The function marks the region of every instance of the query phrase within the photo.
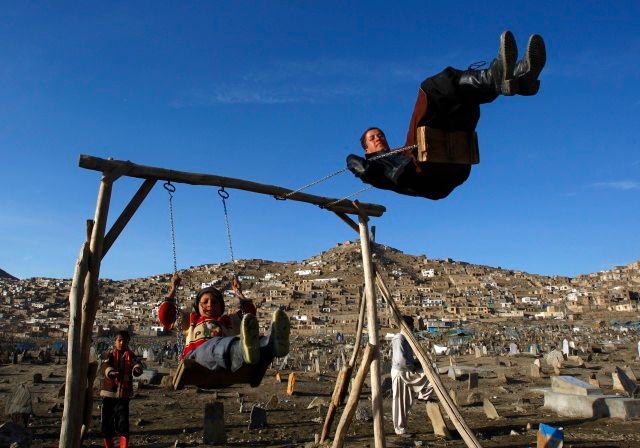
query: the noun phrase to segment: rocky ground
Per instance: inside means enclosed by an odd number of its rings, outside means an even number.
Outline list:
[[[286,377],[290,371],[282,372],[283,382],[276,382],[275,370],[268,370],[260,387],[234,386],[216,391],[203,391],[191,386],[176,392],[157,385],[141,385],[131,403],[131,446],[169,447],[203,445],[204,404],[217,400],[224,404],[227,446],[293,447],[314,445],[314,434],[320,434],[326,408],[308,406],[314,398],[328,403],[335,383],[336,372],[323,373],[297,372],[296,390],[293,396],[287,396]],[[543,377],[534,379],[529,376],[532,359],[526,356],[477,358],[469,355],[455,358],[456,365],[474,367],[479,373],[479,388],[471,392],[464,375],[456,381],[442,374],[445,386],[456,391],[462,414],[484,447],[528,447],[536,445],[536,428],[540,422],[564,428],[566,447],[640,447],[639,422],[610,419],[585,420],[560,417],[542,407],[544,398],[538,389],[550,386],[550,376],[554,370],[543,364]],[[62,398],[57,395],[64,382],[65,366],[61,364],[12,364],[0,366],[0,400],[2,410],[13,389],[21,382],[27,383],[32,395],[33,413],[29,425],[34,447],[50,447],[58,445],[62,413]],[[410,418],[411,438],[395,436],[391,422],[390,389],[384,393],[384,426],[387,447],[437,446],[465,447],[445,414],[445,420],[453,435],[452,441],[435,438],[423,402],[415,402]],[[611,371],[618,365],[640,371],[635,347],[628,346],[607,355],[596,355],[583,367],[563,367],[562,374],[586,379],[595,372],[605,392],[612,393]],[[344,446],[361,447],[374,446],[369,396],[371,391],[366,387],[361,396],[360,409],[349,430]],[[248,430],[249,411],[254,402],[266,405],[268,427],[260,430]],[[100,402],[96,382],[93,424],[84,446],[98,447],[101,443],[99,428]],[[467,396],[474,391],[493,402],[500,416],[498,420],[488,420],[481,404],[467,404]],[[171,366],[150,365],[167,375]],[[43,376],[42,383],[33,384],[33,376],[38,373]],[[438,358],[438,364],[444,366],[450,362],[448,357]]]

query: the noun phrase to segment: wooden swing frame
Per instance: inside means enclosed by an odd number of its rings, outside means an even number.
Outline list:
[[[365,289],[361,306],[358,334],[362,334],[365,305],[369,340],[352,387],[350,396],[336,431],[333,448],[341,447],[355,410],[366,373],[370,372],[372,410],[375,448],[386,448],[383,422],[378,325],[374,279],[397,319],[403,332],[420,361],[439,398],[468,447],[481,448],[479,444],[466,424],[430,363],[427,355],[399,317],[400,313],[379,275],[374,273],[369,236],[369,217],[379,217],[386,211],[384,206],[323,197],[302,193],[281,187],[207,174],[178,171],[135,164],[129,161],[108,160],[86,155],[80,155],[79,167],[102,172],[94,218],[87,221],[87,234],[76,263],[69,296],[70,312],[68,339],[68,352],[63,415],[59,443],[59,448],[80,448],[83,419],[93,411],[85,406],[86,388],[93,388],[87,379],[92,331],[99,304],[99,273],[102,260],[158,180],[190,184],[234,188],[317,205],[334,213],[348,225],[359,232],[365,284]],[[121,176],[144,178],[143,183],[107,232],[106,227],[113,184]],[[334,412],[344,396],[358,353],[356,348],[345,373],[336,385]],[[191,367],[180,372],[183,383],[188,380]],[[331,424],[325,421],[324,436],[328,434]],[[352,220],[348,214],[358,215],[359,224]],[[198,373],[196,366],[193,375]]]

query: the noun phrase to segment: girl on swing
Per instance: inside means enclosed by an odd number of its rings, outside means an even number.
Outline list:
[[[269,363],[274,357],[282,357],[288,354],[290,326],[288,317],[284,311],[278,308],[273,314],[269,336],[259,336],[259,328],[256,316],[256,307],[250,299],[246,299],[242,293],[239,282],[234,276],[232,283],[233,292],[239,299],[238,310],[230,314],[224,314],[225,306],[222,293],[214,287],[203,288],[197,294],[193,304],[193,312],[188,312],[181,309],[180,330],[186,334],[185,346],[180,359],[191,359],[211,370],[228,370],[235,372],[244,364],[256,364],[261,361]],[[159,320],[166,329],[174,329],[178,310],[175,301],[176,290],[182,280],[177,273],[172,276],[170,289],[167,297],[159,309]]]

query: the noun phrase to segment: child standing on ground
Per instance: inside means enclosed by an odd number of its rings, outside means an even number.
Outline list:
[[[127,330],[120,330],[116,335],[113,348],[103,353],[101,357],[102,363],[100,369],[102,376],[102,382],[100,394],[102,398],[101,427],[103,434],[105,448],[114,448],[114,442],[113,438],[117,432],[120,436],[120,448],[127,448],[129,436],[129,400],[133,393],[133,376],[140,376],[143,371],[143,367],[134,354],[129,348],[130,336]]]

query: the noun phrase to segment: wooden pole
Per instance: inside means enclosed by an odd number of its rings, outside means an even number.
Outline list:
[[[341,405],[346,395],[347,388],[360,350],[363,326],[366,301],[366,294],[364,291],[360,300],[359,308],[360,308],[353,353],[348,364],[342,367],[337,377],[336,382],[330,403],[328,407],[320,438],[320,443],[324,442],[329,436],[337,408]]]
[[[290,189],[233,178],[207,174],[178,171],[161,168],[138,165],[129,161],[107,160],[87,155],[80,155],[79,166],[86,169],[101,171],[116,171],[130,177],[163,180],[194,185],[205,185],[239,189],[297,201],[311,203],[332,211],[356,214],[357,212],[352,203],[347,200],[341,200],[307,194],[299,192],[295,193]],[[379,217],[387,210],[381,205],[361,203],[360,207],[369,216]]]
[[[346,404],[337,427],[335,436],[333,441],[332,448],[342,448],[344,444],[344,438],[355,413],[364,381],[368,372],[376,350],[376,347],[368,343],[363,354],[361,363],[355,378]]]
[[[95,216],[89,247],[90,256],[88,273],[85,277],[82,300],[82,314],[80,324],[79,342],[73,342],[79,344],[80,350],[80,360],[68,360],[67,369],[77,370],[77,378],[65,392],[65,402],[67,399],[66,394],[72,394],[69,398],[72,407],[77,408],[72,411],[73,419],[63,420],[59,448],[76,448],[80,446],[80,438],[82,423],[82,417],[84,413],[84,389],[87,379],[89,353],[94,322],[99,303],[98,283],[104,238],[113,182],[119,174],[103,173],[98,194]]]
[[[368,226],[368,218],[364,212],[359,209],[359,224],[361,248],[365,281],[365,287],[367,299],[367,324],[369,340],[369,344],[374,347],[374,353],[370,368],[370,375],[372,399],[372,410],[374,426],[374,440],[376,448],[385,448],[386,442],[383,425],[383,413],[380,370],[378,322],[377,316],[375,288],[373,274],[373,264],[371,256]],[[354,202],[354,206],[358,209],[358,204]]]
[[[401,330],[421,364],[424,372],[427,378],[433,386],[435,392],[454,425],[467,446],[471,448],[481,448],[480,444],[471,430],[466,423],[463,417],[442,383],[439,375],[435,370],[429,357],[402,318],[402,314],[391,296],[387,287],[379,273],[376,273],[376,283],[381,292],[384,299],[392,311]]]
[[[423,367],[425,374],[434,387],[436,394],[442,403],[445,410],[468,447],[475,448],[481,448],[480,444],[460,413],[455,404],[447,392],[438,375],[431,365],[431,361],[402,319],[401,314],[397,306],[393,300],[380,274],[376,271],[376,282],[381,292],[384,299],[391,309],[402,331]],[[356,224],[350,217],[343,213],[336,213],[345,223],[355,230],[357,228]]]
[[[153,179],[146,179],[140,187],[139,189],[107,233],[104,239],[102,258],[104,257],[122,231],[144,200],[157,181]]]
[[[80,364],[81,355],[80,342],[81,314],[81,302],[83,294],[85,278],[88,272],[89,262],[89,241],[84,241],[76,263],[69,296],[70,309],[66,377],[64,404],[61,430],[59,444],[60,448],[68,447],[73,445],[73,435],[70,431],[73,427],[72,422],[78,421],[80,417],[79,408],[73,404],[78,403],[81,380],[78,369],[73,368]]]

